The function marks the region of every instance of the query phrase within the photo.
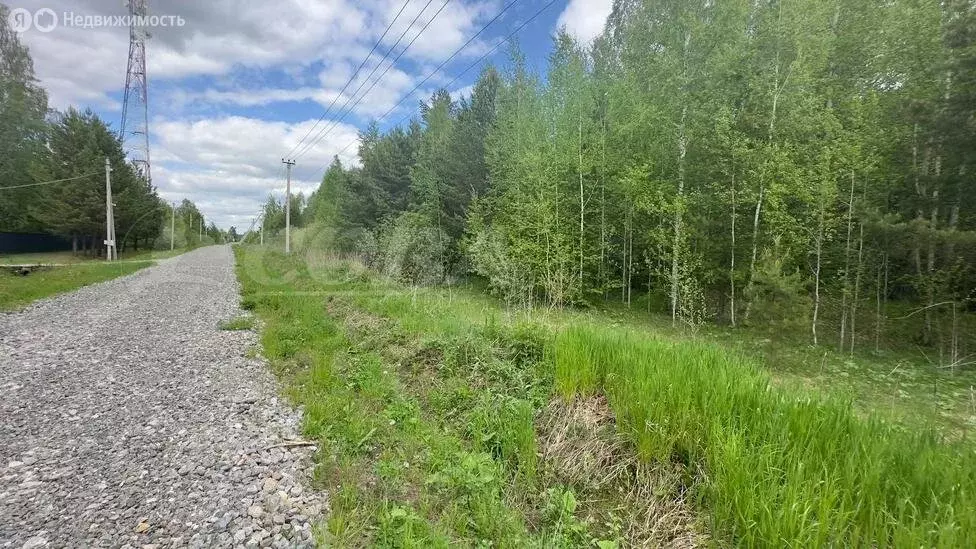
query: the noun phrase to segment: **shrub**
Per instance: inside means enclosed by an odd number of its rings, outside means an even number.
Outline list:
[[[490,293],[502,298],[510,305],[527,306],[531,301],[533,286],[530,275],[525,271],[520,262],[511,257],[505,244],[505,236],[500,232],[491,228],[485,228],[475,234],[468,245],[467,254],[472,271],[488,280]]]
[[[407,211],[383,226],[379,235],[377,249],[379,262],[377,266],[383,274],[398,281],[418,285],[432,285],[442,282],[445,277],[445,259],[449,237],[444,231],[432,225],[425,216]]]

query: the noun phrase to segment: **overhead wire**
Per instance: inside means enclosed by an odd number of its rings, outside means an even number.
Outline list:
[[[451,80],[444,88],[449,88],[462,77],[473,68],[493,54],[502,45],[509,42],[513,38],[530,23],[556,2],[556,0],[551,0],[533,15],[525,21],[501,41],[496,44],[477,60],[472,63]],[[378,120],[383,120],[389,115],[417,90],[419,86],[406,95],[396,104],[382,115]],[[359,139],[352,140],[335,155],[342,155],[348,148],[357,143]],[[397,121],[393,126],[398,126],[408,119],[413,116],[412,111]],[[440,69],[436,69],[423,81],[427,80]],[[323,171],[328,168],[329,164],[327,164],[319,171]]]
[[[334,98],[323,114],[319,118],[285,157],[291,156],[302,144],[311,133],[329,114],[339,98],[343,95],[348,87],[355,79],[396,22],[411,0],[405,0],[396,15],[375,43],[367,55],[362,61],[356,70],[350,77],[340,91]]]
[[[442,5],[404,48],[372,83],[358,98],[354,104],[350,107],[346,108],[359,91],[383,63],[382,62],[376,66],[370,76],[361,83],[359,88],[350,96],[339,110],[340,114],[334,122],[329,126],[320,131],[312,141],[306,144],[305,148],[296,155],[296,159],[302,156],[323,139],[344,120],[346,116],[356,108],[369,93],[383,78],[387,73],[412,46],[427,29],[431,25],[450,2],[452,0],[445,0]],[[387,53],[383,60],[395,49],[396,43]],[[410,27],[403,32],[405,36]],[[415,18],[414,22],[419,18],[420,14]]]
[[[0,190],[5,190],[23,188],[45,185],[64,182],[71,181],[93,176],[101,174],[99,171],[91,173],[69,178],[48,181],[19,185],[0,187]]]

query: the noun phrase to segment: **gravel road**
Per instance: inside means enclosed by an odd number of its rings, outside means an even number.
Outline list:
[[[296,439],[300,415],[278,399],[276,382],[261,359],[247,358],[247,350],[258,342],[252,332],[221,331],[218,324],[240,314],[231,247],[215,246],[190,252],[134,274],[35,304],[22,312],[0,315],[0,547],[211,547],[215,546],[290,547],[313,545],[311,525],[323,515],[324,497],[306,488],[311,447],[271,447]]]

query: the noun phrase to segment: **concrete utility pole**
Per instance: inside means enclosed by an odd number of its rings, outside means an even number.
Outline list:
[[[114,216],[112,200],[111,179],[110,175],[112,170],[109,158],[105,157],[105,163],[106,185],[106,239],[104,243],[106,247],[106,260],[111,261],[117,258],[114,225]]]
[[[285,247],[286,254],[290,252],[290,191],[291,169],[296,163],[293,159],[289,161],[282,159],[282,161],[287,167],[286,199],[285,210],[286,224]]]
[[[199,237],[201,245],[202,245],[203,224],[203,218],[202,213],[200,217]]]
[[[175,250],[175,220],[176,202],[173,202],[172,206],[171,215],[171,251]]]

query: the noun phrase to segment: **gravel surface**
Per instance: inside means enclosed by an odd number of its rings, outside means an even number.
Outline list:
[[[314,545],[311,524],[322,516],[325,499],[306,487],[311,447],[269,447],[297,439],[300,415],[278,399],[275,379],[261,360],[245,356],[257,341],[254,332],[219,330],[220,323],[241,314],[230,246],[216,246],[190,252],[129,276],[88,287],[34,305],[19,313],[0,315],[0,547],[128,546],[133,547],[290,547]]]

